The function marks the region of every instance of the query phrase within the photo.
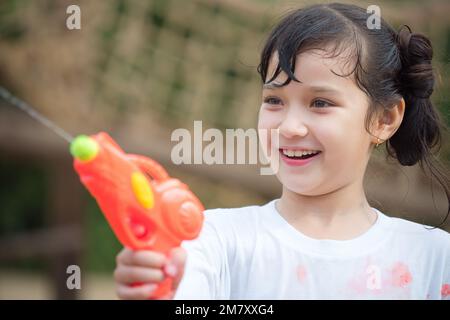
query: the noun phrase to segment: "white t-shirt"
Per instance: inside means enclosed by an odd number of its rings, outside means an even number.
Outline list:
[[[275,208],[276,199],[262,206],[251,206],[239,208],[206,210],[204,225],[197,239],[181,243],[188,254],[183,278],[175,295],[175,299],[450,299],[450,234],[440,229],[428,229],[423,225],[402,219],[389,217],[373,207],[378,216],[373,226],[363,234],[351,240],[321,240],[308,237],[289,224]]]

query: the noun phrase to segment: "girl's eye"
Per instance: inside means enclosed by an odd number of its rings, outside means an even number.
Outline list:
[[[332,104],[324,100],[318,99],[317,99],[312,102],[312,106],[319,108],[322,108],[332,106]]]
[[[281,103],[281,100],[277,98],[273,97],[268,97],[264,99],[264,103],[273,104],[277,104]]]

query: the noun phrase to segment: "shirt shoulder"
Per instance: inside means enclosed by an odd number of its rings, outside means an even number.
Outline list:
[[[245,237],[256,233],[256,228],[259,223],[262,206],[257,205],[248,206],[235,208],[220,208],[208,209],[203,212],[204,220],[201,230],[197,238],[189,241],[183,241],[184,246],[189,246],[193,245],[197,246],[202,245],[205,247],[215,247],[214,251],[219,248],[224,249],[235,246],[234,242],[239,242]]]
[[[205,224],[208,224],[212,226],[218,231],[223,230],[223,231],[238,230],[245,230],[248,232],[255,228],[261,219],[261,214],[263,210],[263,206],[257,205],[250,205],[252,206],[247,206],[235,208],[221,208],[209,209],[204,211]]]
[[[236,255],[233,252],[238,248],[242,249],[247,248],[253,248],[255,242],[261,233],[263,228],[263,223],[265,218],[264,214],[266,211],[266,205],[252,205],[235,208],[223,208],[209,209],[204,211],[204,223],[201,235],[207,233],[214,234],[215,240],[220,243],[222,248],[229,252],[232,256]]]
[[[407,238],[411,242],[407,242],[414,246],[423,246],[431,250],[438,250],[447,255],[450,260],[450,233],[442,229],[401,218],[391,217],[393,229],[396,236]]]

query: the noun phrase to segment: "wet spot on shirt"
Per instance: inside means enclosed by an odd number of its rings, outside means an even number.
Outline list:
[[[303,265],[299,265],[296,270],[297,276],[298,281],[302,283],[306,280],[307,275],[307,271],[305,267]]]
[[[405,287],[409,285],[412,281],[412,276],[407,265],[401,262],[396,262],[398,263],[395,263],[391,271],[392,281],[392,285],[396,287]]]
[[[445,298],[450,296],[450,284],[443,284],[441,290],[441,295],[444,299]]]
[[[351,278],[348,284],[348,286],[351,291],[352,292],[358,295],[360,295],[366,292],[367,289],[366,284],[366,280],[364,276],[359,276],[357,277]]]

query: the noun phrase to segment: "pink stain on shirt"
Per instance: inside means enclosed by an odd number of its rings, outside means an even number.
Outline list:
[[[392,284],[397,287],[405,287],[412,282],[412,276],[409,270],[408,266],[401,262],[397,262],[394,266],[391,271],[392,280]]]
[[[358,276],[351,279],[350,280],[348,284],[350,290],[354,293],[358,295],[361,295],[365,293],[367,289],[366,285],[366,281],[365,276]]]
[[[352,292],[358,296],[365,294],[367,291],[367,277],[366,273],[360,272],[356,272],[350,279],[348,283],[348,286],[351,292]]]
[[[305,267],[301,265],[300,264],[297,268],[297,278],[299,281],[300,282],[304,282],[306,279],[307,275],[307,271]]]
[[[442,297],[446,297],[450,296],[450,284],[443,284],[441,290],[441,295]]]

